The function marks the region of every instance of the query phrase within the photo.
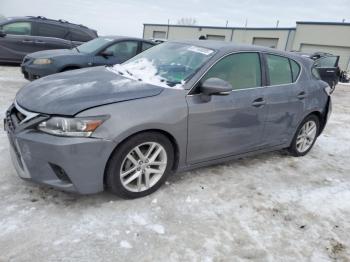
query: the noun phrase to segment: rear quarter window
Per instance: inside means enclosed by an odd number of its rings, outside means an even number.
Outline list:
[[[75,29],[71,28],[73,29],[70,29],[70,32],[68,36],[68,39],[74,41],[82,42],[86,42],[91,40],[95,38],[93,37],[86,32],[81,30]]]
[[[299,64],[293,60],[290,59],[290,63],[292,71],[292,75],[293,81],[294,82],[296,81],[300,73],[300,71],[301,69]]]
[[[312,75],[317,79],[320,80],[321,78],[318,70],[314,65],[311,70]]]

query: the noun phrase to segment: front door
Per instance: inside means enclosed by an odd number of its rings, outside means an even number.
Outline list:
[[[189,109],[188,120],[188,138],[187,161],[191,164],[256,150],[260,147],[262,134],[266,115],[265,102],[262,90],[261,69],[259,53],[236,53],[224,57],[209,70],[200,81],[196,89],[187,96],[187,101]],[[200,93],[200,84],[207,79],[215,77],[225,80],[232,85],[233,89],[229,95],[225,96],[218,96],[214,95],[210,97],[209,101],[203,98]]]
[[[3,25],[0,29],[7,35],[0,37],[0,56],[3,61],[14,62],[21,62],[24,56],[29,53],[35,51],[35,37],[31,36],[32,28],[32,22],[14,22]]]

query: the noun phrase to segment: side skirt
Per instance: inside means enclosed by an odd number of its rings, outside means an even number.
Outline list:
[[[242,154],[235,155],[217,159],[212,160],[185,166],[181,167],[178,168],[177,172],[183,172],[202,167],[218,164],[226,162],[240,158],[246,157],[259,154],[262,153],[270,152],[283,149],[289,147],[289,143],[266,148]]]

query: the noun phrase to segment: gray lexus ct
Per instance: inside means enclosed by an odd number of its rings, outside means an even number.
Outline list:
[[[312,60],[295,54],[270,49],[251,46],[240,46],[230,43],[211,41],[167,42],[150,49],[119,65],[97,67],[66,72],[45,77],[28,84],[19,91],[12,106],[7,111],[5,121],[13,163],[20,177],[60,189],[85,194],[100,192],[106,188],[125,199],[145,196],[157,190],[172,172],[187,170],[257,153],[287,148],[293,156],[302,156],[308,153],[325,126],[331,110],[330,87],[321,80]]]

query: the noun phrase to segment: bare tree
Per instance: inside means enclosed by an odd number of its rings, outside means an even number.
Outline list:
[[[177,23],[177,24],[182,25],[195,25],[197,22],[198,21],[194,18],[188,17],[184,17],[180,19],[179,19]]]

